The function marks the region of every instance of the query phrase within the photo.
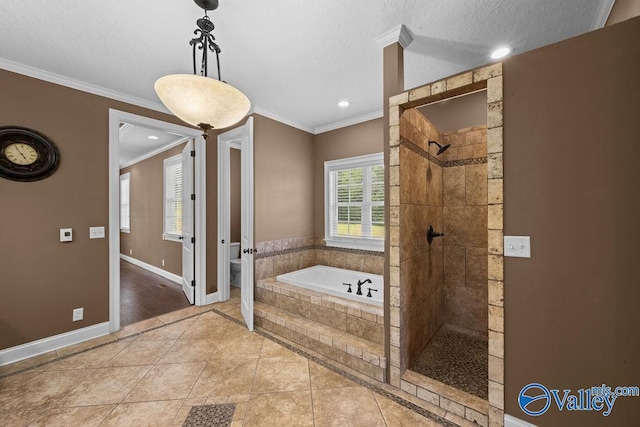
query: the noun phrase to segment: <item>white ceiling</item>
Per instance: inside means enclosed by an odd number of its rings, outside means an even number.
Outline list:
[[[497,45],[510,44],[517,54],[602,27],[614,0],[335,0],[331,1],[271,0],[220,0],[220,7],[210,15],[217,28],[213,32],[221,48],[222,78],[247,94],[257,112],[315,133],[346,123],[380,115],[382,107],[382,51],[375,41],[378,36],[403,23],[412,34],[415,40],[405,51],[405,87],[410,88],[490,62],[488,54]],[[153,89],[154,80],[168,73],[192,73],[190,40],[196,27],[194,22],[204,14],[191,0],[2,0],[0,19],[0,67],[123,99],[164,111]],[[341,98],[351,100],[351,106],[343,110],[336,105]]]
[[[185,137],[129,124],[121,124],[120,130],[119,161],[120,168],[122,168],[176,145],[181,142],[186,141]],[[154,136],[159,138],[154,140],[147,137]]]

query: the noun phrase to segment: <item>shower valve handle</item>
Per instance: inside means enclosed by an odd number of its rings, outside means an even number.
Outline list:
[[[435,237],[443,237],[444,235],[444,233],[436,233],[431,225],[430,225],[427,231],[427,240],[430,245]]]
[[[378,291],[377,289],[367,288],[368,290],[367,297],[371,297],[370,298],[372,297],[371,291],[377,292]]]
[[[351,284],[349,283],[343,283],[344,286],[348,286],[348,290],[347,291],[348,293],[352,293]]]

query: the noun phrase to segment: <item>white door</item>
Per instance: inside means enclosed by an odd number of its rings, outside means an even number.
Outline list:
[[[195,245],[194,236],[194,227],[195,197],[191,197],[194,193],[194,157],[192,157],[193,144],[193,140],[189,140],[182,152],[182,272],[183,290],[191,305],[195,303],[195,260],[194,249]]]
[[[253,154],[253,119],[251,116],[242,128],[241,135],[241,250],[241,263],[242,267],[241,276],[241,312],[249,330],[253,332],[254,270],[254,263],[253,204],[254,199],[253,190],[254,169]]]

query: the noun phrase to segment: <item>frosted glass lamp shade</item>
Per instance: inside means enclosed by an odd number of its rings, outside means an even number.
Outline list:
[[[228,84],[212,78],[188,74],[175,74],[162,77],[155,82],[154,86],[155,90],[163,104],[175,115],[187,123],[196,126],[203,124],[209,125],[215,129],[222,129],[233,125],[240,121],[249,111],[251,104],[248,98],[239,90]]]

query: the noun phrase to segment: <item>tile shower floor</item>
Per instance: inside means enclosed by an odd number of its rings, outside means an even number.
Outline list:
[[[443,325],[434,336],[411,369],[413,371],[486,400],[488,396],[488,338],[476,332],[470,331],[448,325]]]
[[[325,426],[425,426],[452,425],[447,420],[426,418],[385,394],[363,385],[277,343],[259,333],[252,333],[233,319],[240,315],[236,291],[235,300],[206,307],[192,307],[131,325],[114,334],[0,368],[0,425],[15,426],[141,426],[146,425],[181,426],[193,405],[236,403],[232,426],[285,426],[292,425]]]

